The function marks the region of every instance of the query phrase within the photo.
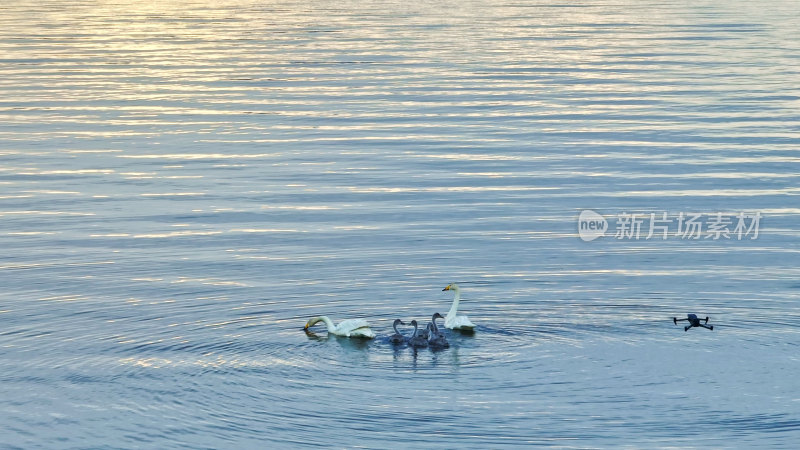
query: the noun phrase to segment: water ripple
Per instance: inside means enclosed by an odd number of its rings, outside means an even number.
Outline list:
[[[0,265],[0,431],[9,447],[260,447],[351,446],[498,447],[533,445],[568,447],[791,446],[798,437],[797,337],[800,332],[796,254],[798,89],[796,6],[792,2],[683,5],[651,2],[481,2],[418,4],[234,0],[229,2],[75,1],[71,5],[23,0],[0,8],[0,241],[5,255]],[[757,241],[578,239],[576,217],[586,208],[612,216],[624,212],[762,212],[764,225]],[[451,305],[441,288],[453,280],[464,288],[460,310],[478,325],[472,336],[447,331],[451,346],[443,350],[395,348],[386,341],[394,318],[423,320]],[[320,315],[368,318],[379,338],[361,341],[302,331],[305,320]],[[683,329],[671,321],[690,312],[709,316],[715,330]]]

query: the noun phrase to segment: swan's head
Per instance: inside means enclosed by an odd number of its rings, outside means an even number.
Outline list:
[[[436,312],[432,317],[432,320],[438,319],[439,318],[444,319],[444,315],[443,317],[440,313]]]
[[[450,291],[448,290],[458,291],[459,289],[458,285],[455,283],[450,283],[450,284],[446,286],[443,290],[444,291]]]
[[[400,319],[395,319],[393,323],[393,326],[401,325],[405,325],[405,323]]]
[[[316,317],[311,319],[305,324],[304,329],[306,330],[322,320],[320,317]]]

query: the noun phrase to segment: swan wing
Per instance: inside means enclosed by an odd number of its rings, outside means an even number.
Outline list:
[[[372,338],[376,336],[370,328],[369,323],[363,319],[348,319],[339,323],[336,327],[335,334],[342,336],[349,336],[367,337]]]
[[[475,325],[471,322],[467,316],[463,315],[459,315],[455,316],[449,316],[445,318],[445,327],[449,329],[460,329],[471,330],[475,328]]]
[[[354,330],[349,333],[349,337],[362,337],[371,339],[375,337],[376,336],[374,332],[368,327],[363,327]]]
[[[340,322],[336,327],[337,331],[348,332],[359,328],[370,327],[369,323],[363,319],[348,319]]]

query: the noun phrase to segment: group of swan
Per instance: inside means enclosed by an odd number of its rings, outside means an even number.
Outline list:
[[[427,325],[424,331],[418,334],[418,322],[413,319],[410,323],[414,328],[414,333],[408,339],[397,331],[397,325],[406,325],[401,319],[395,319],[392,326],[395,332],[389,339],[391,343],[397,345],[406,343],[413,348],[423,348],[429,346],[435,348],[444,348],[449,347],[449,343],[445,337],[444,333],[440,332],[435,320],[439,318],[445,318],[438,312],[433,314],[431,321]]]
[[[308,321],[303,329],[307,330],[319,322],[325,323],[329,334],[346,337],[359,337],[371,339],[376,336],[365,319],[347,319],[336,325],[326,316],[319,316]],[[423,347],[428,345],[437,346],[446,346],[447,342],[444,334],[440,332],[435,322],[435,318],[442,318],[441,314],[435,313],[431,321],[423,332],[418,335],[418,323],[414,319],[410,323],[415,329],[414,333],[407,343],[413,347]],[[475,326],[465,315],[456,315],[460,300],[460,290],[457,284],[451,283],[442,290],[445,291],[453,291],[455,295],[449,311],[444,318],[445,328],[456,330],[472,331]],[[406,340],[396,329],[397,324],[404,324],[400,319],[396,319],[393,325],[395,334],[389,338],[392,343],[401,343]]]

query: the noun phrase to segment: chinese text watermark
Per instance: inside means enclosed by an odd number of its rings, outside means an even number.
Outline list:
[[[747,239],[753,240],[758,238],[760,222],[762,217],[760,212],[750,213],[741,212],[737,213],[681,213],[670,215],[666,212],[654,213],[630,213],[624,212],[608,218],[592,210],[583,210],[578,219],[578,232],[581,239],[588,242],[607,235],[616,239],[645,240],[658,239],[665,240],[670,238],[689,240],[709,239],[713,240],[728,239],[742,240]],[[612,231],[608,221],[614,222],[615,226]]]

